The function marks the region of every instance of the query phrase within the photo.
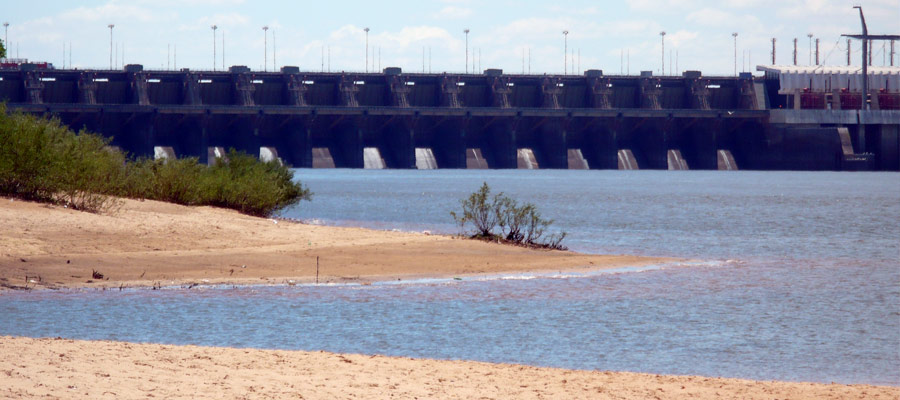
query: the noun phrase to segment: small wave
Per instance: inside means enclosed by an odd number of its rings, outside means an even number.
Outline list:
[[[122,292],[142,292],[150,290],[165,291],[185,291],[224,290],[237,289],[250,290],[268,288],[294,288],[299,289],[322,288],[339,288],[356,289],[379,288],[406,286],[431,286],[463,284],[469,282],[513,281],[527,281],[539,279],[576,279],[591,278],[600,276],[651,272],[675,268],[687,268],[696,267],[713,268],[731,265],[744,265],[742,260],[730,260],[687,261],[601,269],[579,272],[533,272],[440,277],[410,279],[406,280],[390,280],[367,282],[328,282],[318,283],[312,282],[249,284],[172,283],[153,287],[138,286],[134,287],[110,288],[81,288],[63,289],[62,292],[94,292],[99,291]]]

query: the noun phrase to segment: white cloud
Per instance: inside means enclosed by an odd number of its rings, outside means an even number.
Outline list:
[[[190,6],[211,6],[215,7],[239,5],[244,4],[246,0],[141,0],[136,3],[151,5],[157,7]]]
[[[58,18],[64,20],[84,22],[101,22],[114,23],[117,21],[128,20],[144,22],[159,22],[167,20],[166,16],[172,16],[171,12],[156,12],[150,8],[133,5],[123,5],[115,2],[111,2],[100,6],[91,8],[84,7],[80,7],[66,11],[59,15]]]
[[[762,22],[755,16],[750,14],[739,15],[719,9],[709,8],[704,8],[687,14],[685,20],[693,24],[734,31],[754,31],[767,30],[763,26]]]
[[[230,13],[228,14],[218,14],[199,18],[189,23],[179,25],[177,29],[180,31],[188,32],[195,31],[205,31],[209,29],[211,25],[216,25],[221,29],[225,31],[232,30],[236,28],[243,28],[248,26],[250,22],[249,19],[242,15],[237,13]]]
[[[443,8],[433,16],[436,18],[445,19],[461,19],[470,17],[473,13],[472,9],[468,8],[452,6],[448,6]]]
[[[696,8],[698,0],[625,0],[631,9],[642,11],[657,12],[661,12],[675,10],[682,10]]]

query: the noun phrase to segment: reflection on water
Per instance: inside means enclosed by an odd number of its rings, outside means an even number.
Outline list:
[[[534,202],[571,235],[571,247],[586,251],[685,256],[713,261],[581,275],[554,274],[430,280],[388,285],[227,288],[149,291],[7,293],[0,296],[0,334],[124,340],[183,344],[313,350],[520,363],[558,367],[828,382],[900,384],[900,268],[897,239],[900,235],[900,178],[895,174],[641,172],[553,171],[356,171],[301,171],[302,178],[316,193],[315,201],[285,214],[297,218],[320,218],[329,224],[359,224],[387,229],[454,231],[446,213],[484,180],[515,197]]]
[[[842,283],[828,276],[839,271],[818,268],[806,276],[819,277],[818,282],[796,279],[791,270],[778,266],[721,263],[565,278],[537,277],[532,279],[454,280],[385,286],[275,287],[112,292],[32,293],[0,297],[0,313],[17,316],[2,323],[1,334],[65,337],[222,346],[296,349],[533,364],[557,367],[812,381],[864,382],[898,384],[897,334],[900,330],[896,306],[872,291],[846,291]]]

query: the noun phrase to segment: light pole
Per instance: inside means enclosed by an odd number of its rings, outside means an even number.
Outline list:
[[[3,25],[5,30],[4,41],[4,45],[7,49],[7,58],[9,58],[8,54],[9,50],[8,33],[9,22],[4,22]]]
[[[465,57],[465,72],[468,73],[468,54],[469,56],[468,49],[468,36],[470,32],[470,29],[466,28],[465,30],[464,28],[466,46],[465,48],[466,52]]]
[[[369,61],[369,50],[368,52],[369,47],[368,42],[369,44],[368,37],[370,31],[370,27],[365,27],[364,30],[366,38],[365,40],[366,44],[365,66],[365,72],[368,73]]]
[[[113,28],[116,26],[113,24],[109,24],[108,27],[110,30],[110,70],[114,69],[113,68]]]
[[[269,28],[268,26],[263,26],[262,29],[264,32],[264,72],[267,71],[267,32]]]
[[[567,36],[569,33],[568,29],[562,32],[564,36],[564,75],[568,75],[567,62],[568,57],[567,46]]]
[[[216,69],[215,62],[216,64],[216,35],[217,25],[212,25],[211,27],[213,34],[213,71],[217,70]]]
[[[734,39],[734,73],[736,77],[737,75],[737,41],[738,33],[733,31],[732,35]]]
[[[362,30],[366,32],[366,72],[369,72],[369,31],[370,31],[369,27],[362,28],[364,29]]]
[[[812,41],[813,35],[812,33],[808,33],[807,35],[809,39],[809,65],[812,65],[812,50],[813,52],[812,45]]]
[[[661,75],[665,76],[665,55],[664,38],[666,34],[665,30],[660,32],[662,46],[661,67]]]

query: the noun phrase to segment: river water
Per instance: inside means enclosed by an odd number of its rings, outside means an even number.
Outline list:
[[[484,182],[522,201],[531,201],[569,237],[564,244],[583,252],[687,257],[698,261],[581,275],[510,275],[461,280],[426,280],[399,284],[149,290],[9,293],[0,295],[0,334],[224,346],[313,350],[530,364],[542,366],[783,380],[900,385],[900,174],[885,173],[658,171],[478,171],[296,170],[297,177],[315,192],[313,201],[283,212],[284,216],[322,224],[450,233],[458,231],[448,212]]]

